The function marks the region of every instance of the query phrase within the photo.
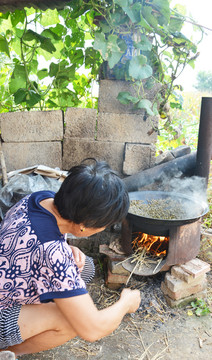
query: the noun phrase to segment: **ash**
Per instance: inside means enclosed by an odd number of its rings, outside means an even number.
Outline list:
[[[146,311],[148,313],[153,310],[154,313],[154,306],[152,306],[157,304],[160,305],[164,303],[164,298],[163,294],[161,290],[161,283],[164,279],[165,274],[163,273],[159,273],[158,275],[145,277],[134,276],[132,283],[137,283],[133,285],[133,288],[136,288],[136,284],[138,284],[138,288],[139,288],[139,284],[141,281],[143,285],[140,291],[141,291],[141,303],[139,309],[139,311],[144,312]]]

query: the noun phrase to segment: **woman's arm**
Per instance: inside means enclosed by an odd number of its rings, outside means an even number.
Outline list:
[[[121,294],[120,299],[114,304],[102,310],[98,310],[92,300],[89,294],[86,294],[69,298],[59,299],[54,299],[54,301],[60,310],[66,318],[79,337],[91,342],[95,341],[113,332],[120,324],[125,314],[135,312],[139,307],[141,299],[139,290],[124,289]]]
[[[73,246],[71,246],[69,247],[73,250],[72,251],[76,265],[78,266],[80,272],[82,272],[83,268],[84,268],[86,255],[77,247]]]

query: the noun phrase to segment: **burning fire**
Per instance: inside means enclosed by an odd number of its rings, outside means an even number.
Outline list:
[[[136,237],[134,238],[132,242],[133,248],[137,250],[140,249],[145,249],[147,254],[149,253],[150,254],[154,256],[161,257],[165,257],[167,252],[168,247],[169,237],[160,236],[156,236],[138,232]]]

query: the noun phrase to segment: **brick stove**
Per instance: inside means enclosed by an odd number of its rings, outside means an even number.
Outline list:
[[[151,276],[161,272],[166,272],[164,280],[161,284],[161,289],[169,306],[173,307],[187,304],[196,298],[205,298],[207,293],[207,281],[206,274],[210,269],[210,265],[195,257],[199,254],[201,231],[201,218],[208,210],[208,206],[206,202],[198,200],[196,204],[194,199],[187,198],[181,195],[184,202],[189,200],[188,207],[198,205],[198,211],[195,210],[192,217],[181,220],[175,220],[169,221],[145,218],[129,213],[122,224],[120,242],[122,251],[124,249],[124,254],[111,250],[107,245],[100,245],[100,253],[107,255],[106,265],[107,269],[106,283],[111,289],[119,288],[121,284],[127,284],[132,273],[141,276]],[[167,246],[165,255],[159,266],[155,265],[154,260],[152,267],[148,266],[137,270],[135,268],[135,263],[131,263],[131,256],[134,251],[132,247],[132,242],[134,233],[144,233],[156,237],[166,237]],[[149,198],[159,193],[154,191],[146,191],[142,194]],[[139,192],[129,193],[131,199],[137,199]],[[168,197],[170,194],[163,192]]]
[[[190,214],[182,220],[170,220],[154,219],[136,215],[129,213],[122,224],[121,237],[121,244],[125,254],[129,255],[133,253],[132,242],[133,234],[147,234],[155,238],[166,237],[166,247],[164,259],[161,262],[156,271],[154,271],[155,266],[149,269],[135,270],[135,274],[144,276],[147,275],[152,275],[160,271],[167,271],[172,266],[178,264],[183,264],[191,260],[197,256],[199,252],[200,244],[201,218],[208,210],[208,206],[206,202],[193,199],[193,198],[180,194],[157,191],[143,191],[129,193],[131,200],[141,200],[145,202],[154,199],[164,199],[171,197],[180,201],[187,209],[191,209],[192,211],[188,210]],[[123,263],[123,265],[127,270],[132,271],[134,266],[130,261]]]

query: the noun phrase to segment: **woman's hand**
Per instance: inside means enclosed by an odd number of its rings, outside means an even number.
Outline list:
[[[85,260],[86,256],[80,249],[74,246],[70,246],[72,250],[74,259],[77,266],[78,266],[80,273],[83,269],[85,264]]]
[[[141,295],[139,290],[132,290],[128,288],[126,288],[122,290],[121,294],[120,299],[126,302],[128,302],[127,303],[129,307],[127,312],[130,313],[132,313],[136,311],[139,307],[141,300]]]

